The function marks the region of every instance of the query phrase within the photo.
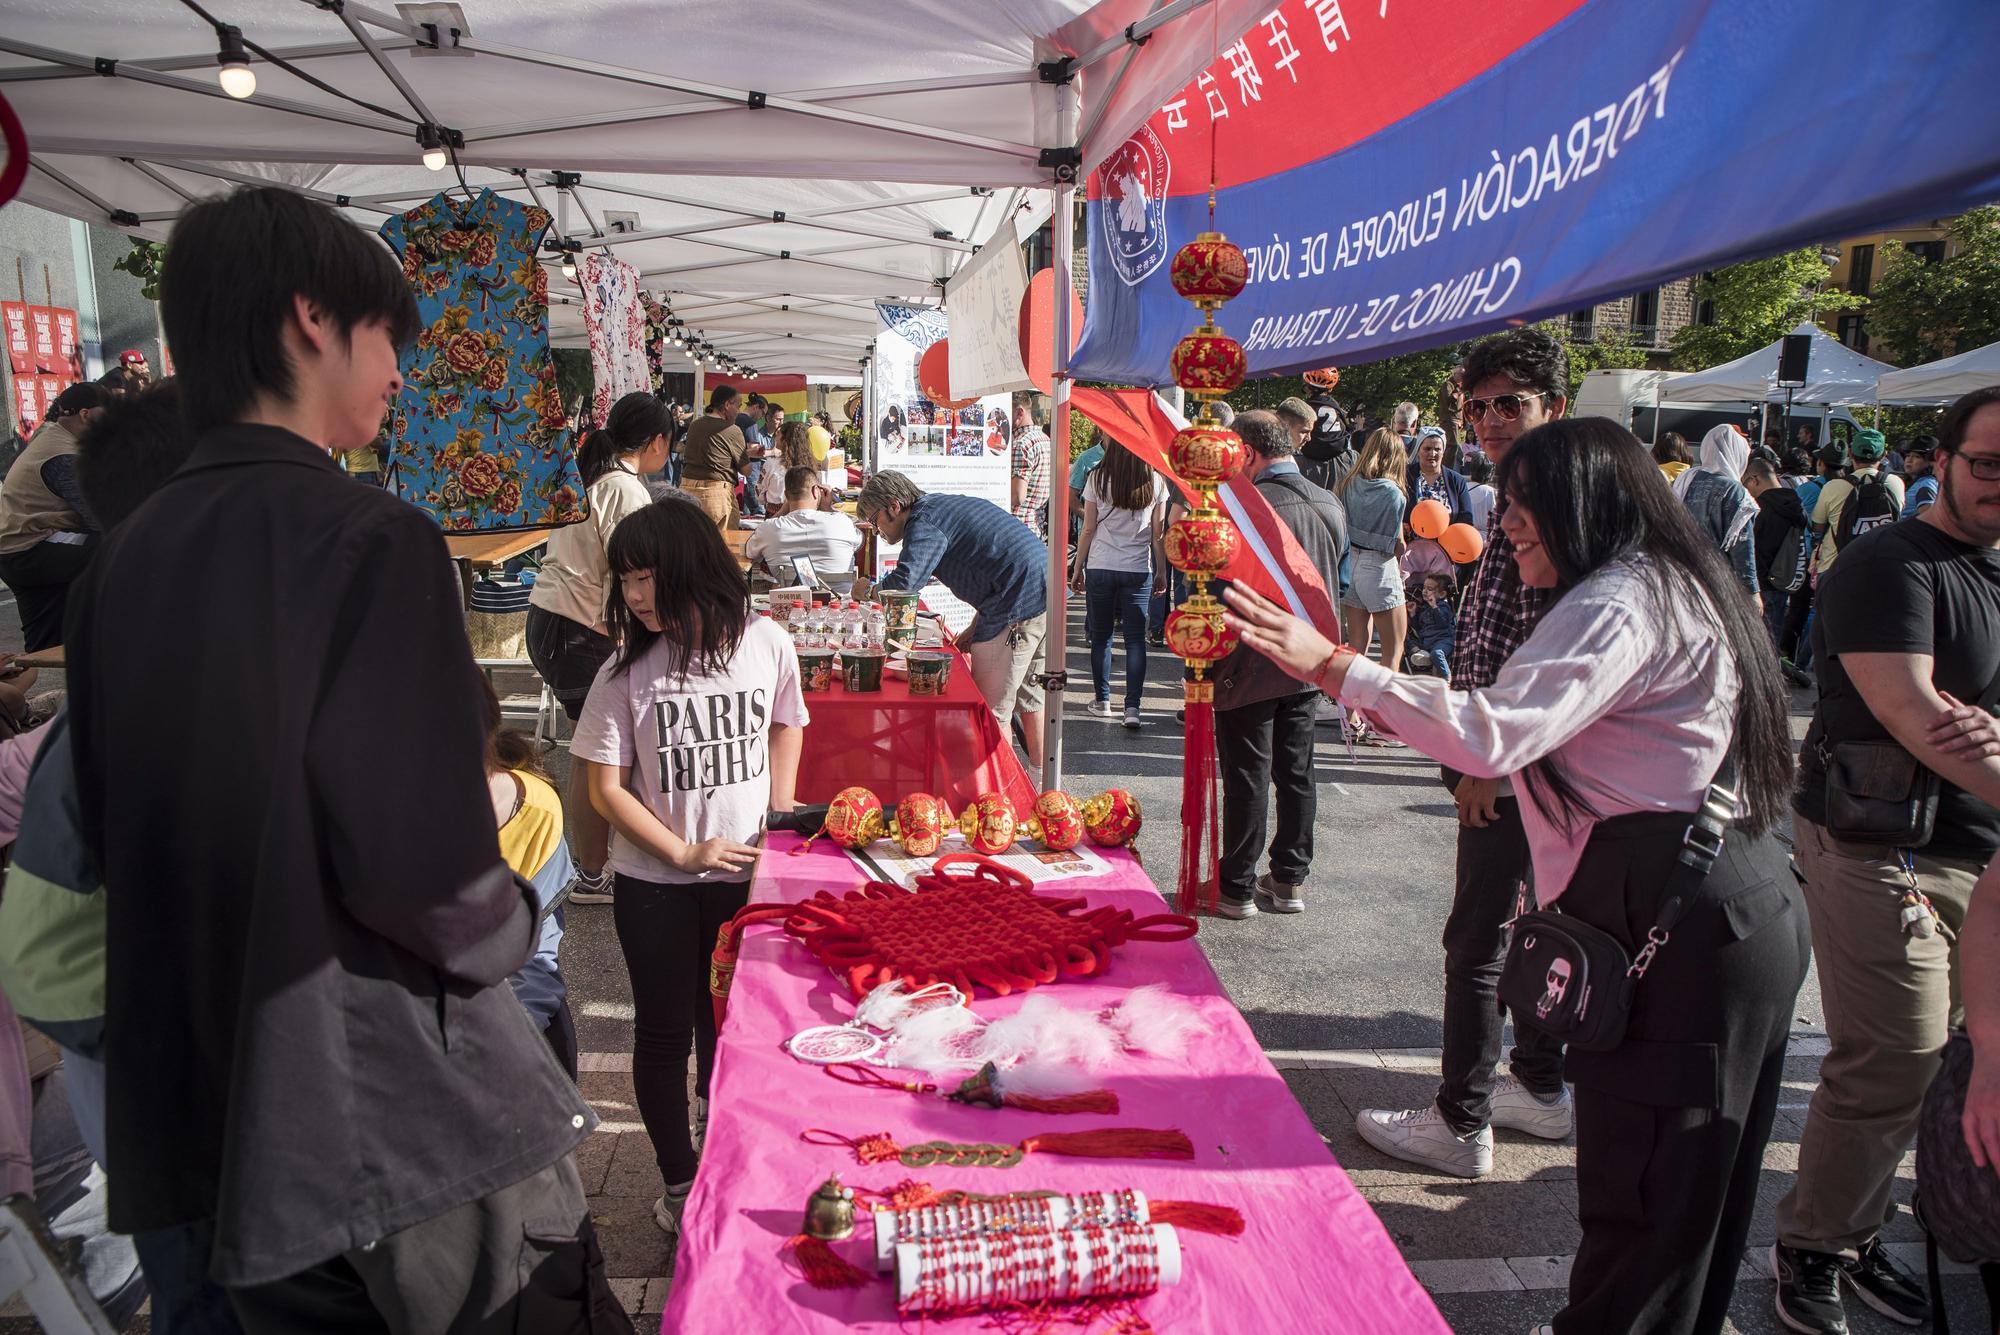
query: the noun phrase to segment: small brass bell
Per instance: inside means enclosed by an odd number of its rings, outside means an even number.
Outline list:
[[[824,1241],[835,1241],[849,1238],[855,1230],[855,1211],[853,1191],[842,1184],[836,1175],[831,1177],[810,1197],[805,1210],[802,1231],[808,1237]]]

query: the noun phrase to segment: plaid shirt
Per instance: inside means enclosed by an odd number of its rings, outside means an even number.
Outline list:
[[[1041,508],[1050,499],[1050,439],[1037,428],[1031,427],[1016,437],[1013,443],[1011,466],[1012,476],[1025,478],[1022,503],[1013,510],[1014,515],[1039,536],[1043,533]]]
[[[1512,546],[1500,528],[1501,508],[1497,505],[1488,522],[1484,553],[1467,590],[1457,619],[1457,653],[1452,656],[1451,688],[1463,691],[1490,687],[1512,654],[1527,640],[1552,601],[1552,591],[1528,587],[1521,581]]]

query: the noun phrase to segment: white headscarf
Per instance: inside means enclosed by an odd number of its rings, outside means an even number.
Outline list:
[[[1737,544],[1749,529],[1758,512],[1757,504],[1741,487],[1741,477],[1749,461],[1750,445],[1746,438],[1731,425],[1720,424],[1710,430],[1701,440],[1699,465],[1683,470],[1672,484],[1673,493],[1685,502],[1688,490],[1697,473],[1714,473],[1737,483],[1740,494],[1736,511],[1731,518],[1722,546],[1726,549]]]

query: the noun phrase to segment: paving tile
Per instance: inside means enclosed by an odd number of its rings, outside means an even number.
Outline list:
[[[633,1197],[645,1199],[649,1204],[663,1192],[664,1186],[650,1138],[642,1130],[616,1135],[616,1146],[599,1194],[614,1197]]]
[[[630,1315],[636,1315],[642,1308],[646,1287],[650,1281],[639,1278],[616,1278],[608,1281],[611,1290],[619,1300],[623,1311]]]
[[[1435,1294],[1433,1300],[1455,1335],[1524,1335],[1537,1324],[1549,1321],[1564,1304],[1566,1296],[1556,1291],[1518,1291],[1491,1293]]]
[[[599,1196],[588,1201],[606,1263],[606,1272],[609,1277],[649,1279],[669,1273],[671,1265],[669,1242],[652,1219],[652,1199]]]
[[[1450,1259],[1411,1262],[1410,1268],[1415,1277],[1431,1294],[1500,1292],[1523,1288],[1518,1277],[1505,1261],[1498,1258]]]
[[[630,1072],[632,1068],[632,1054],[628,1052],[584,1052],[579,1054],[578,1063],[579,1073],[618,1072]]]
[[[657,1315],[663,1312],[671,1292],[672,1282],[671,1277],[656,1277],[647,1281],[644,1299],[640,1310],[642,1314]]]
[[[1524,1289],[1567,1289],[1574,1255],[1556,1256],[1508,1257],[1505,1263]]]
[[[1407,1261],[1499,1257],[1518,1250],[1524,1238],[1545,1243],[1553,1254],[1573,1254],[1581,1240],[1581,1228],[1553,1184],[1481,1181],[1476,1183],[1434,1184],[1425,1186],[1363,1187],[1362,1191]]]
[[[618,1134],[598,1129],[576,1149],[576,1163],[585,1196],[601,1194],[603,1181],[616,1146]]]

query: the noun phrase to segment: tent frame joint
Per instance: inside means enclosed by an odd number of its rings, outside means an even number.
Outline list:
[[[746,104],[749,110],[761,110],[767,107],[767,93],[760,91],[752,90],[747,93]]]
[[[1072,183],[1078,178],[1082,157],[1082,149],[1076,145],[1067,147],[1043,148],[1038,153],[1038,165],[1053,171],[1056,181],[1066,184]]]
[[[1057,60],[1041,62],[1037,65],[1037,73],[1041,83],[1054,85],[1067,85],[1074,79],[1077,65],[1077,56],[1064,56]]]
[[[118,61],[112,58],[96,57],[93,62],[95,73],[102,77],[113,78],[117,77],[117,69]]]
[[[1126,42],[1133,47],[1141,47],[1151,40],[1153,33],[1151,29],[1144,33],[1135,34],[1135,30],[1138,26],[1136,22],[1132,24],[1128,24],[1124,32]]]

